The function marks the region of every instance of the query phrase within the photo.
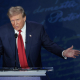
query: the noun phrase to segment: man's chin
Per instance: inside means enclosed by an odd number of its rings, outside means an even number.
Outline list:
[[[21,29],[17,28],[15,28],[16,31],[17,29],[17,31]]]

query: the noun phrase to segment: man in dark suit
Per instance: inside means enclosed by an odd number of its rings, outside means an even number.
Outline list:
[[[1,27],[0,30],[0,54],[3,54],[3,67],[15,67],[15,58],[16,60],[16,65],[18,68],[23,67],[21,68],[32,67],[40,67],[42,66],[41,61],[41,53],[40,55],[41,50],[41,46],[42,46],[46,49],[52,53],[53,53],[63,58],[72,57],[72,58],[76,58],[76,55],[77,57],[80,51],[76,50],[73,49],[73,46],[65,50],[52,41],[50,39],[46,33],[43,26],[40,24],[35,22],[27,21],[26,20],[26,16],[23,8],[19,6],[15,6],[17,7],[11,7],[8,12],[8,16],[11,22],[11,24],[4,25],[4,27]],[[19,40],[19,35],[20,37],[21,35],[22,43],[19,43],[20,42]],[[17,34],[16,39],[15,38],[15,34]],[[23,42],[23,44],[24,45],[22,49],[22,44]],[[14,57],[16,56],[16,58]],[[16,52],[16,55],[15,54]],[[26,64],[28,65],[25,65]]]

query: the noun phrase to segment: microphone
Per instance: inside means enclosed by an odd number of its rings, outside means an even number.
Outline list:
[[[15,40],[15,65],[14,69],[17,69],[16,62],[16,39],[18,36],[18,34],[16,33],[14,34]]]
[[[18,36],[18,34],[16,32],[14,36],[15,36],[16,39]]]
[[[24,42],[27,43],[27,42],[28,41]]]

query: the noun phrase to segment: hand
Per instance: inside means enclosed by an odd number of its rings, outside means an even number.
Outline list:
[[[76,58],[76,56],[79,56],[80,52],[79,50],[74,50],[73,48],[73,44],[71,47],[65,50],[64,49],[63,56],[67,57]]]

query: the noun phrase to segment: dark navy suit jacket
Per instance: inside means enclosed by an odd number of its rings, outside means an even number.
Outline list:
[[[26,51],[26,55],[28,63],[29,66],[32,67],[40,67],[42,66],[41,61],[41,46],[42,46],[46,49],[52,53],[53,53],[61,57],[62,57],[62,51],[64,50],[52,41],[50,39],[46,33],[43,26],[42,25],[35,22],[27,21],[26,22],[26,49],[25,49]],[[15,51],[16,49],[16,63],[17,67],[20,67],[18,56],[17,47],[15,49],[16,44],[16,42],[14,34],[15,34],[14,31],[14,30],[11,24],[9,24],[2,26],[0,29],[0,54],[3,54],[3,67],[15,67]]]

